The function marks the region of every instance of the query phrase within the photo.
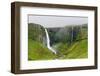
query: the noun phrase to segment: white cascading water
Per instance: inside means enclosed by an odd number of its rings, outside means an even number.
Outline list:
[[[48,32],[46,28],[45,29],[47,41],[47,46],[49,50],[51,50],[55,55],[56,53],[56,52],[50,45],[50,40]]]

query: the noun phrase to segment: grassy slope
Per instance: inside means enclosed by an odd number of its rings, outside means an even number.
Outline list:
[[[59,51],[59,55],[64,55],[63,59],[76,59],[80,58],[78,59],[83,58],[87,58],[88,56],[88,50],[87,39],[83,39],[85,40],[78,41],[74,43],[70,46],[67,46],[67,44],[61,44],[61,42],[58,46]]]
[[[71,59],[78,58],[87,58],[88,56],[88,49],[87,40],[85,39],[86,40],[82,40],[77,42],[73,44],[71,48],[69,48],[69,50],[65,55],[67,56],[64,58],[73,58]]]
[[[42,46],[44,45],[40,43],[32,40],[30,38],[28,41],[28,60],[48,60],[56,58],[55,57],[55,55],[49,50],[48,49],[46,46]]]

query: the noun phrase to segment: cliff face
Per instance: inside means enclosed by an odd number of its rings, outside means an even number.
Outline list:
[[[88,34],[88,29],[87,24],[85,24],[83,25],[70,26],[60,27],[55,28],[57,27],[53,28],[47,28],[48,30],[48,32],[50,36],[50,43],[51,45],[56,44],[61,42],[62,43],[66,43],[70,45],[71,44],[76,41],[84,39],[86,39]]]
[[[44,27],[38,24],[33,23],[29,23],[28,26],[28,39],[32,39],[33,40],[41,43],[46,44],[46,36],[45,32]]]

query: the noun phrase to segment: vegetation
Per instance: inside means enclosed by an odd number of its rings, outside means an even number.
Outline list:
[[[72,59],[83,58],[87,58],[88,56],[88,50],[87,52],[88,48],[87,50],[88,46],[87,48],[88,44],[87,46],[87,40],[86,39],[79,41],[75,42],[70,46],[69,46],[66,44],[61,43],[57,44],[57,47],[55,47],[59,50],[57,56],[58,54],[59,59]]]
[[[31,39],[29,39],[28,42],[28,60],[49,60],[47,59],[51,60],[49,59],[55,59],[55,56],[47,47],[40,43]]]

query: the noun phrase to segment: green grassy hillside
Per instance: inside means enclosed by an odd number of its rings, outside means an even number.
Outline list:
[[[88,53],[87,49],[88,51],[88,46],[87,39],[82,40],[74,42],[71,46],[68,46],[67,44],[63,44],[61,43],[55,47],[57,48],[55,49],[58,49],[58,57],[61,59],[74,59],[87,58],[88,57]]]
[[[88,49],[87,40],[80,40],[82,41],[78,41],[72,45],[69,49],[67,53],[64,54],[66,55],[65,58],[73,58],[71,59],[80,58],[87,58],[88,54],[88,50],[87,52]]]
[[[55,57],[55,56],[47,47],[40,43],[32,40],[30,38],[28,41],[28,60],[48,60],[56,58]]]

